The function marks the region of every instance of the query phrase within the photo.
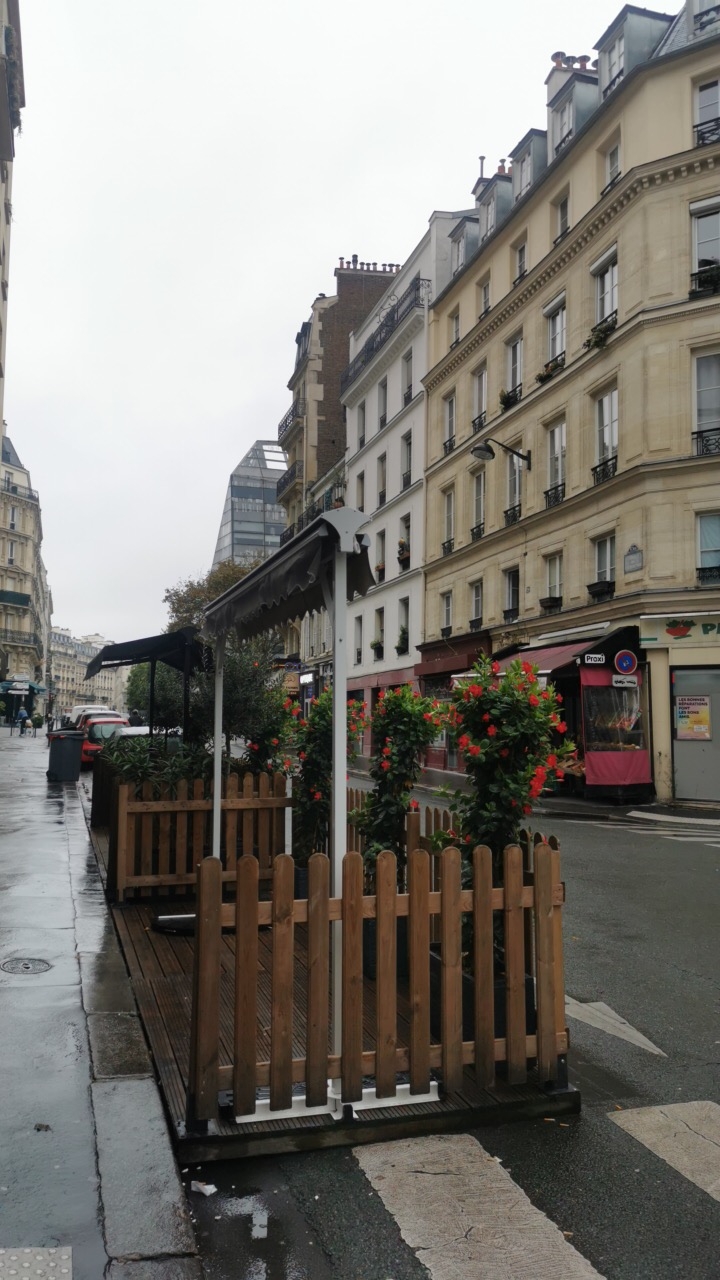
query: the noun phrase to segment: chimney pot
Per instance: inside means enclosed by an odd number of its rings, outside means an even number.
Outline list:
[[[497,169],[498,174],[504,175],[506,173],[505,164],[505,160],[504,158],[499,161],[498,166],[498,171]]]
[[[580,55],[577,60],[580,65],[580,70],[584,73],[587,69],[587,67],[591,60],[589,55]]]
[[[385,272],[386,272],[387,268],[387,264],[386,263],[382,263],[382,271]]]
[[[372,263],[372,268],[373,272],[376,272],[377,270],[377,263],[375,262]]]
[[[344,269],[344,258],[340,256],[339,263],[340,269]]]
[[[557,51],[551,55],[551,60],[554,64],[556,68],[561,68],[564,60],[566,56],[564,51]]]
[[[480,178],[482,179],[484,175],[484,164],[486,157],[485,155],[479,155],[480,167]]]
[[[358,255],[353,253],[352,258],[352,265],[353,269],[357,269],[358,261]]]

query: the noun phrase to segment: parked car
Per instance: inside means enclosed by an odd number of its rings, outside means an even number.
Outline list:
[[[111,720],[126,719],[122,714],[114,710],[90,710],[81,714],[74,727],[77,729],[85,729],[90,720]]]
[[[73,727],[76,727],[82,715],[91,712],[112,712],[113,709],[104,704],[78,704],[72,708],[68,716],[64,717],[66,724]]]
[[[127,718],[118,716],[112,717],[106,715],[101,717],[90,717],[85,725],[86,736],[82,744],[81,763],[86,766],[91,766],[104,747],[105,743],[116,735],[118,730],[128,725]]]

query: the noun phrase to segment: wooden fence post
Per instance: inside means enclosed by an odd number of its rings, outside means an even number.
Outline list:
[[[256,1102],[258,951],[258,860],[251,854],[245,853],[237,863],[236,911],[235,989],[233,1100],[236,1115],[247,1115],[255,1112]]]
[[[207,1128],[207,1121],[217,1116],[220,1007],[220,966],[222,871],[219,859],[208,857],[197,866],[197,899],[190,1044],[190,1058],[188,1075],[187,1118],[188,1128]]]
[[[554,941],[553,874],[552,851],[545,845],[537,845],[535,852],[536,991],[537,997],[537,1054],[539,1075],[543,1082],[554,1080],[557,1074]]]
[[[461,858],[458,848],[444,849],[440,861],[441,897],[441,989],[442,1067],[444,1088],[447,1093],[459,1090],[462,1084],[463,1065],[462,1057],[462,933],[461,892]]]
[[[430,1084],[430,981],[428,960],[430,941],[429,896],[430,876],[430,860],[427,851],[416,848],[410,850],[408,863],[409,915],[408,932],[410,967],[409,1001],[410,1005],[410,1094],[428,1093]]]
[[[524,912],[522,902],[523,880],[522,853],[518,846],[508,846],[504,851],[504,937],[506,980],[506,1050],[508,1082],[514,1084],[525,1082],[527,1075],[525,989],[525,961]]]
[[[272,944],[271,1025],[270,1099],[270,1110],[289,1109],[292,1104],[292,1040],[293,1018],[294,952],[294,861],[289,855],[282,854],[275,861],[272,894]]]
[[[378,856],[376,866],[376,1091],[377,1097],[391,1097],[396,1095],[397,996],[397,859],[391,851],[383,851]]]
[[[473,852],[473,915],[475,1038],[475,1066],[477,1081],[481,1087],[490,1087],[495,1081],[495,1044],[493,925],[492,892],[492,852],[487,846],[477,846]]]
[[[309,858],[308,923],[306,1070],[306,1098],[308,1106],[324,1106],[327,1102],[329,1008],[329,906],[330,863],[326,854],[316,853]]]
[[[134,853],[134,840],[132,850],[128,849],[128,816],[127,808],[130,788],[126,783],[118,785],[111,820],[110,852],[108,874],[108,883],[110,888],[115,888],[120,902],[124,900],[127,871],[128,852]],[[116,833],[113,838],[112,827]]]

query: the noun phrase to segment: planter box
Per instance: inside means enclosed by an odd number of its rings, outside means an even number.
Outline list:
[[[441,1039],[441,957],[439,945],[435,944],[430,949],[430,1019],[431,1033],[435,1039]],[[462,980],[462,1007],[463,1041],[474,1040],[474,978],[463,971]],[[498,978],[494,984],[494,1027],[496,1039],[503,1039],[506,1035],[506,986],[504,978]],[[537,1029],[534,983],[531,975],[525,975],[526,1034],[531,1035],[535,1034]]]
[[[363,923],[363,973],[365,977],[375,980],[377,974],[376,955],[376,918],[364,918]],[[397,979],[407,981],[409,976],[408,916],[399,916],[397,920]]]

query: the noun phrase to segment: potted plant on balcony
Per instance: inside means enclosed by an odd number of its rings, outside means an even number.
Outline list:
[[[408,627],[405,625],[401,625],[399,629],[398,640],[395,646],[396,653],[399,655],[408,653],[409,639]]]
[[[589,351],[595,349],[603,349],[606,345],[609,337],[616,327],[617,323],[617,317],[613,315],[602,321],[592,328],[588,337],[583,343],[583,348]]]
[[[398,561],[402,563],[410,559],[410,546],[406,539],[400,538],[398,544]]]
[[[501,411],[505,411],[514,406],[518,401],[519,397],[517,387],[509,390],[503,388],[499,395],[499,400]]]
[[[383,638],[376,637],[370,641],[370,648],[372,649],[376,659],[383,657],[384,643]]]

